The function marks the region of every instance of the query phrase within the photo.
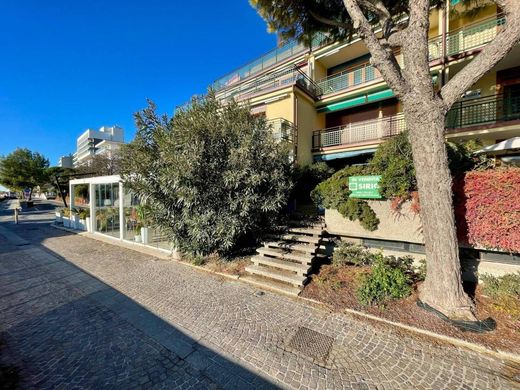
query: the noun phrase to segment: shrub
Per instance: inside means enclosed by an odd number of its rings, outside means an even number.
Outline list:
[[[466,174],[463,180],[456,183],[455,188],[455,208],[460,241],[465,241],[472,245],[500,249],[513,252],[520,252],[520,169],[516,168],[497,170],[473,171]]]
[[[70,217],[71,213],[69,208],[63,208],[61,209],[62,211],[62,215],[66,217]]]
[[[351,265],[357,266],[370,265],[374,263],[376,255],[370,251],[365,247],[347,242],[341,242],[336,248],[334,252],[332,262],[334,266],[338,266]]]
[[[330,167],[324,162],[318,162],[299,168],[295,169],[293,182],[295,183],[292,193],[292,198],[302,201],[307,202],[311,200],[310,195],[312,190],[320,183],[326,180],[334,173],[334,169]]]
[[[370,163],[375,172],[379,172],[381,176],[379,187],[379,191],[385,198],[402,197],[408,198],[410,192],[417,190],[417,184],[415,176],[415,169],[413,163],[411,145],[408,139],[408,132],[403,132],[380,145],[374,155]]]
[[[357,291],[358,298],[361,304],[366,305],[375,305],[384,303],[387,299],[399,299],[404,298],[410,295],[412,291],[410,278],[401,268],[392,266],[387,259],[386,260],[381,253],[377,255],[373,268],[369,274],[363,277],[361,284]]]
[[[520,272],[512,274],[508,274],[498,277],[487,274],[482,275],[481,279],[483,282],[483,292],[494,300],[495,307],[500,310],[506,312],[516,318],[520,318]]]
[[[286,206],[292,186],[292,165],[287,144],[276,141],[269,126],[264,118],[253,116],[248,107],[232,102],[224,106],[216,98],[212,91],[203,99],[194,99],[188,108],[177,110],[173,118],[157,116],[154,104],[135,115],[137,130],[135,140],[121,149],[121,174],[127,185],[152,211],[153,222],[165,233],[176,248],[182,252],[206,254],[214,252],[221,254],[229,253],[246,237],[258,237],[262,231],[275,225],[278,215]]]

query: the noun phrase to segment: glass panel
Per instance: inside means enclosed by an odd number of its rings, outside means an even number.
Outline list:
[[[96,206],[95,227],[96,231],[111,236],[119,238],[120,237],[119,214],[119,183],[111,183],[107,184],[96,184]]]

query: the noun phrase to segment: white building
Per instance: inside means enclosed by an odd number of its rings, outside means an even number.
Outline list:
[[[73,168],[73,155],[71,154],[66,156],[61,156],[58,162],[58,166],[64,168]]]
[[[112,127],[102,126],[99,130],[87,129],[77,140],[77,149],[74,155],[73,163],[75,168],[76,167],[85,163],[95,155],[101,154],[110,155],[124,143],[124,129],[118,126],[110,126]]]

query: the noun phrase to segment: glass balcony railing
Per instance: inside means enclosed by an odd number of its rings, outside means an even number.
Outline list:
[[[314,97],[319,96],[320,92],[319,87],[311,80],[307,74],[297,67],[294,66],[289,68],[268,74],[255,79],[248,83],[241,84],[234,88],[228,89],[217,94],[218,98],[224,101],[234,99],[238,101],[247,99],[259,92],[296,84],[304,89]]]
[[[280,47],[274,49],[265,54],[253,61],[216,80],[212,85],[212,88],[217,91],[231,86],[251,76],[269,68],[276,64],[280,64],[286,60],[309,49],[304,45],[293,40]],[[319,33],[314,36],[314,37],[311,43],[312,48],[320,47],[322,45],[327,41],[326,35]]]
[[[399,114],[394,116],[361,122],[351,123],[347,125],[330,128],[314,131],[313,136],[313,149],[318,149],[326,147],[354,144],[370,141],[375,141],[398,134],[406,129],[406,125],[403,114]]]
[[[446,118],[446,128],[452,129],[493,123],[520,119],[520,96],[514,96],[494,95],[492,96],[463,100],[456,103],[449,112]]]

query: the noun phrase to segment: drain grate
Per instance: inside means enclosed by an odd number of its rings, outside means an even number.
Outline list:
[[[334,339],[333,338],[320,333],[305,327],[300,327],[287,346],[294,351],[306,355],[306,356],[318,361],[325,362],[327,359],[333,344]]]

